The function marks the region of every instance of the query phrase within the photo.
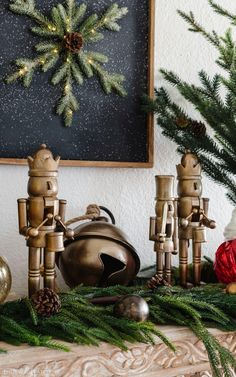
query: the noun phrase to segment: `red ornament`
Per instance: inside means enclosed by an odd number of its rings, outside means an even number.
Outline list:
[[[231,283],[236,282],[236,240],[231,240],[233,241],[228,241],[221,244],[216,253],[216,259],[214,265],[214,269],[218,279],[221,283],[227,284]]]

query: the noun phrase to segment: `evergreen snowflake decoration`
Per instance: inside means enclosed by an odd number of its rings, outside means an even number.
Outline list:
[[[57,105],[56,111],[58,115],[63,115],[65,126],[70,126],[73,119],[73,115],[79,108],[79,104],[73,93],[73,82],[82,85],[85,77],[90,78],[95,74],[98,78],[102,87],[106,94],[110,94],[114,91],[121,96],[126,96],[126,92],[123,86],[124,76],[117,74],[110,74],[104,69],[103,65],[108,62],[108,58],[103,53],[86,50],[89,45],[102,39],[103,37],[102,30],[107,29],[114,32],[118,32],[120,27],[117,21],[128,13],[128,8],[124,7],[120,7],[115,3],[111,5],[103,15],[92,14],[87,19],[85,16],[87,7],[86,4],[77,5],[75,0],[66,0],[65,5],[59,4],[52,8],[49,18],[37,10],[34,0],[12,0],[10,6],[10,10],[17,14],[24,15],[32,19],[37,24],[30,30],[35,34],[45,39],[36,45],[35,49],[38,54],[34,59],[21,58],[16,60],[17,70],[6,78],[6,82],[11,83],[21,79],[25,87],[29,87],[32,81],[33,75],[36,70],[41,69],[44,73],[53,68],[55,69],[51,81],[54,86],[63,82],[63,93]],[[60,62],[59,68],[54,68],[58,62]]]

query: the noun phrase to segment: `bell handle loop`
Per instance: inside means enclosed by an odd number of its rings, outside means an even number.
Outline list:
[[[110,218],[112,224],[115,225],[116,223],[115,218],[111,211],[107,208],[103,206],[99,206],[99,208],[107,214]]]
[[[112,224],[115,225],[115,220],[114,216],[111,211],[107,208],[103,206],[99,206],[95,204],[92,204],[87,207],[86,215],[85,213],[84,215],[68,220],[65,224],[65,226],[68,227],[68,226],[76,223],[79,222],[87,220],[95,220],[100,217],[100,210],[104,211],[110,218]]]

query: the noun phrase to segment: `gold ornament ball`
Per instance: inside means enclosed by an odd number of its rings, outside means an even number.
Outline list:
[[[231,283],[227,285],[226,289],[226,293],[231,294],[236,294],[236,282],[232,283]]]
[[[11,288],[12,280],[10,269],[7,263],[3,257],[0,257],[0,303],[4,302],[9,293]]]
[[[146,301],[141,297],[137,295],[126,295],[117,302],[114,307],[114,314],[118,317],[122,317],[127,318],[133,320],[137,322],[142,322],[146,321],[149,315],[149,307]]]

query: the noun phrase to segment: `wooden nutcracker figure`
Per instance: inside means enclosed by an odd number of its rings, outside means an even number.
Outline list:
[[[177,216],[177,203],[173,196],[174,180],[174,176],[156,176],[156,216],[150,218],[150,240],[154,241],[154,250],[156,253],[156,271],[158,278],[166,280],[169,283],[171,283],[171,256],[177,252],[177,229],[178,225]]]
[[[65,227],[64,223],[66,204],[66,200],[58,200],[57,196],[58,190],[57,176],[58,172],[59,157],[54,159],[50,150],[43,144],[33,157],[28,157],[29,172],[28,191],[29,196],[28,199],[18,199],[18,207],[19,233],[25,236],[29,250],[28,269],[28,285],[29,297],[40,289],[40,275],[43,270],[44,286],[55,290],[55,253],[60,252],[64,250],[64,237],[73,238],[73,231]]]
[[[201,245],[206,242],[206,227],[213,229],[216,227],[216,223],[208,218],[208,213],[209,199],[201,197],[202,193],[201,170],[201,166],[196,155],[192,154],[190,151],[186,151],[181,160],[181,164],[177,165],[178,183],[178,217],[179,225],[178,229],[179,247],[179,255],[180,281],[182,286],[188,286],[187,275],[188,277],[188,250],[191,239],[192,243],[193,278],[194,285],[200,285],[201,281]]]

